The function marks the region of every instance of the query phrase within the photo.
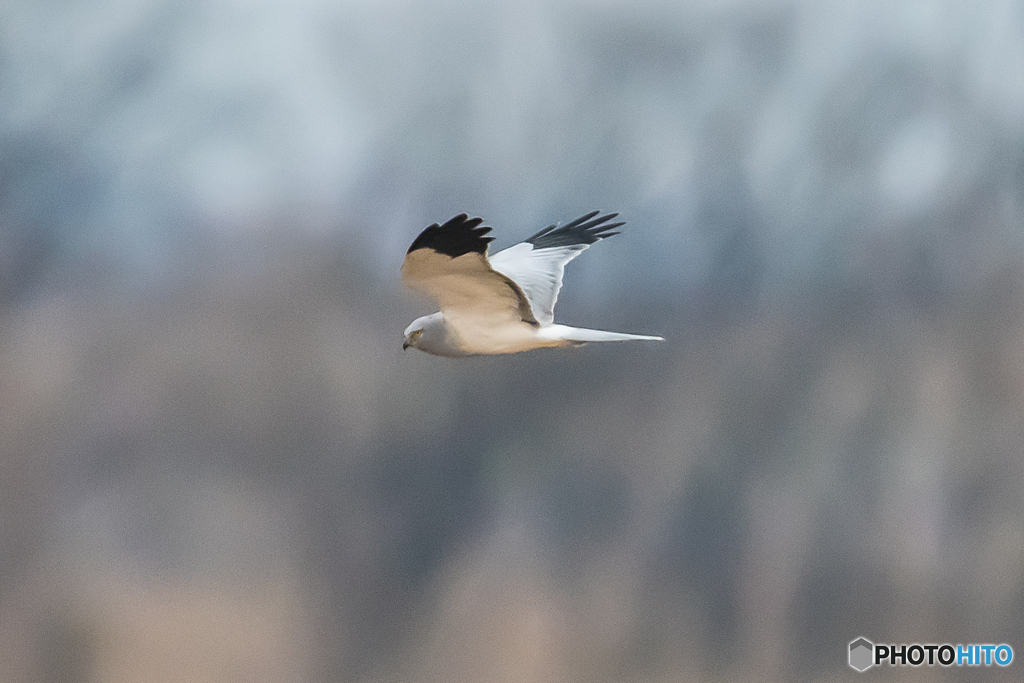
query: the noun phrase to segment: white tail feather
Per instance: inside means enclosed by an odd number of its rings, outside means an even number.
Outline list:
[[[664,337],[611,332],[599,330],[571,327],[557,324],[542,327],[538,332],[538,336],[548,339],[570,341],[583,343],[588,342],[615,341],[637,340],[664,341]]]

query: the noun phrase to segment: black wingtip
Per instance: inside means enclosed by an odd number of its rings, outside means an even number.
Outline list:
[[[482,217],[470,218],[463,212],[441,225],[436,223],[429,226],[420,233],[407,250],[407,254],[420,249],[429,249],[454,258],[469,253],[486,253],[488,243],[495,238],[485,235],[492,230],[489,226],[478,227],[483,221]]]
[[[599,217],[600,211],[592,211],[562,226],[551,225],[526,239],[536,249],[592,244],[600,240],[620,233],[611,231],[625,224],[625,222],[607,223],[617,217],[619,213],[611,213]]]

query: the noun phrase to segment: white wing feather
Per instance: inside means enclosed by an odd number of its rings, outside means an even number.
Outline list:
[[[612,230],[624,224],[607,222],[617,217],[616,213],[600,216],[598,211],[593,211],[563,225],[550,225],[518,244],[494,255],[490,260],[492,268],[513,280],[522,288],[538,321],[544,326],[553,323],[553,311],[562,282],[565,265],[594,243],[618,233]]]
[[[493,269],[514,281],[520,286],[528,299],[537,321],[542,325],[552,324],[553,320],[553,311],[563,279],[565,265],[588,248],[589,244],[582,244],[536,249],[530,242],[522,242],[489,257],[490,264]]]

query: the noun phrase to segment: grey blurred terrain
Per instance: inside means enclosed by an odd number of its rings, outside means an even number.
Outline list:
[[[1008,643],[1024,658],[1024,121],[1024,3],[1012,0],[629,2],[391,2],[304,0],[12,0],[0,6],[0,682],[293,681],[638,681],[837,681],[859,676],[846,665],[846,643],[859,636],[887,643]],[[425,225],[466,210],[494,225],[498,248],[593,209],[621,212],[627,228],[570,265],[556,316],[567,324],[664,335],[669,341],[452,361],[400,350],[402,328],[432,306],[402,292],[397,274],[406,246]],[[919,667],[915,680],[1020,680],[1022,660],[1006,668]]]

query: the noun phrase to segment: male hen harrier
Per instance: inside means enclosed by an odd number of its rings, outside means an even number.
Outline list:
[[[438,301],[440,312],[418,318],[405,330],[403,348],[413,347],[434,355],[454,357],[471,355],[512,353],[546,347],[563,347],[598,341],[663,340],[662,337],[618,333],[571,327],[553,323],[553,310],[562,281],[564,266],[594,243],[618,233],[610,231],[624,223],[608,223],[617,213],[599,216],[595,210],[563,226],[551,225],[523,241],[488,258],[489,227],[479,227],[483,219],[460,214],[441,225],[431,224],[411,243],[401,269],[404,283]]]

